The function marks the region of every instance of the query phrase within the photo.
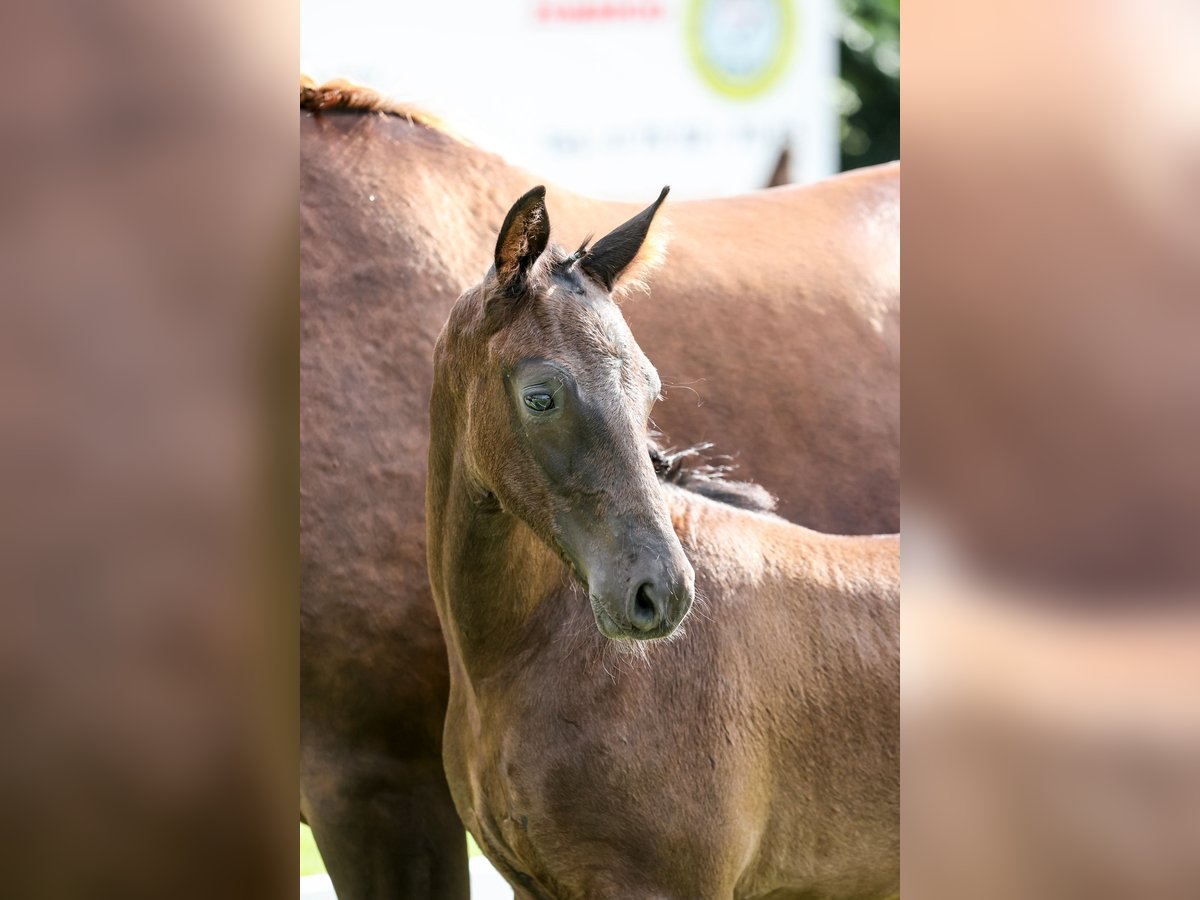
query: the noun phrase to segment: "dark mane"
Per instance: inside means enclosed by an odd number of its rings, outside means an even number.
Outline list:
[[[308,76],[300,75],[300,109],[311,113],[344,112],[398,117],[407,120],[411,124],[445,134],[463,143],[469,143],[439,117],[423,109],[393,100],[373,89],[342,79],[337,79],[318,84]]]
[[[715,465],[700,456],[713,446],[710,442],[675,451],[664,449],[653,443],[647,448],[656,473],[661,481],[676,485],[691,492],[740,509],[770,513],[776,508],[777,499],[757,483],[729,480],[728,475],[734,469],[730,464]]]

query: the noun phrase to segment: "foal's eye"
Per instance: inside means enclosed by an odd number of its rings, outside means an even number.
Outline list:
[[[544,392],[533,392],[525,395],[523,399],[526,406],[531,409],[538,412],[544,412],[554,407],[554,400],[551,394]]]

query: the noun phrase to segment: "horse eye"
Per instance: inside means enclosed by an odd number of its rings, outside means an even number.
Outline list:
[[[524,396],[524,402],[526,406],[533,410],[540,412],[546,411],[554,407],[554,401],[551,394],[539,392],[540,393],[531,393]]]

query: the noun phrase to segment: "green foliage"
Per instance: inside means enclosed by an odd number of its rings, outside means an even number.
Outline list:
[[[840,74],[838,88],[838,103],[840,118],[841,169],[845,170],[898,159],[900,150],[900,0],[840,0],[842,15],[840,34]]]

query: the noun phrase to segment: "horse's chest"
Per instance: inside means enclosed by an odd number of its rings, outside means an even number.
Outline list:
[[[554,840],[547,842],[546,837],[560,833],[545,800],[554,792],[539,761],[539,748],[521,736],[519,728],[494,731],[483,744],[476,746],[468,764],[473,791],[472,832],[486,853],[505,873],[510,880],[524,885],[532,896],[541,896],[553,880],[547,861],[554,858]]]
[[[516,847],[527,845],[530,820],[543,824],[554,813],[560,780],[571,777],[572,759],[580,751],[575,741],[549,727],[544,716],[534,716],[526,712],[518,717],[513,711],[505,711],[487,730],[487,737],[474,754],[473,764],[481,815],[486,814]]]
[[[507,704],[482,716],[482,738],[469,750],[469,776],[473,786],[473,832],[492,858],[529,877],[557,896],[587,895],[583,885],[572,885],[573,873],[592,868],[585,863],[598,852],[592,842],[607,843],[623,821],[640,817],[635,810],[642,798],[629,796],[629,784],[621,785],[618,780],[632,775],[629,761],[639,755],[625,727],[591,717],[566,705],[544,702],[535,709],[526,706],[518,710]],[[630,783],[646,783],[634,777]]]

